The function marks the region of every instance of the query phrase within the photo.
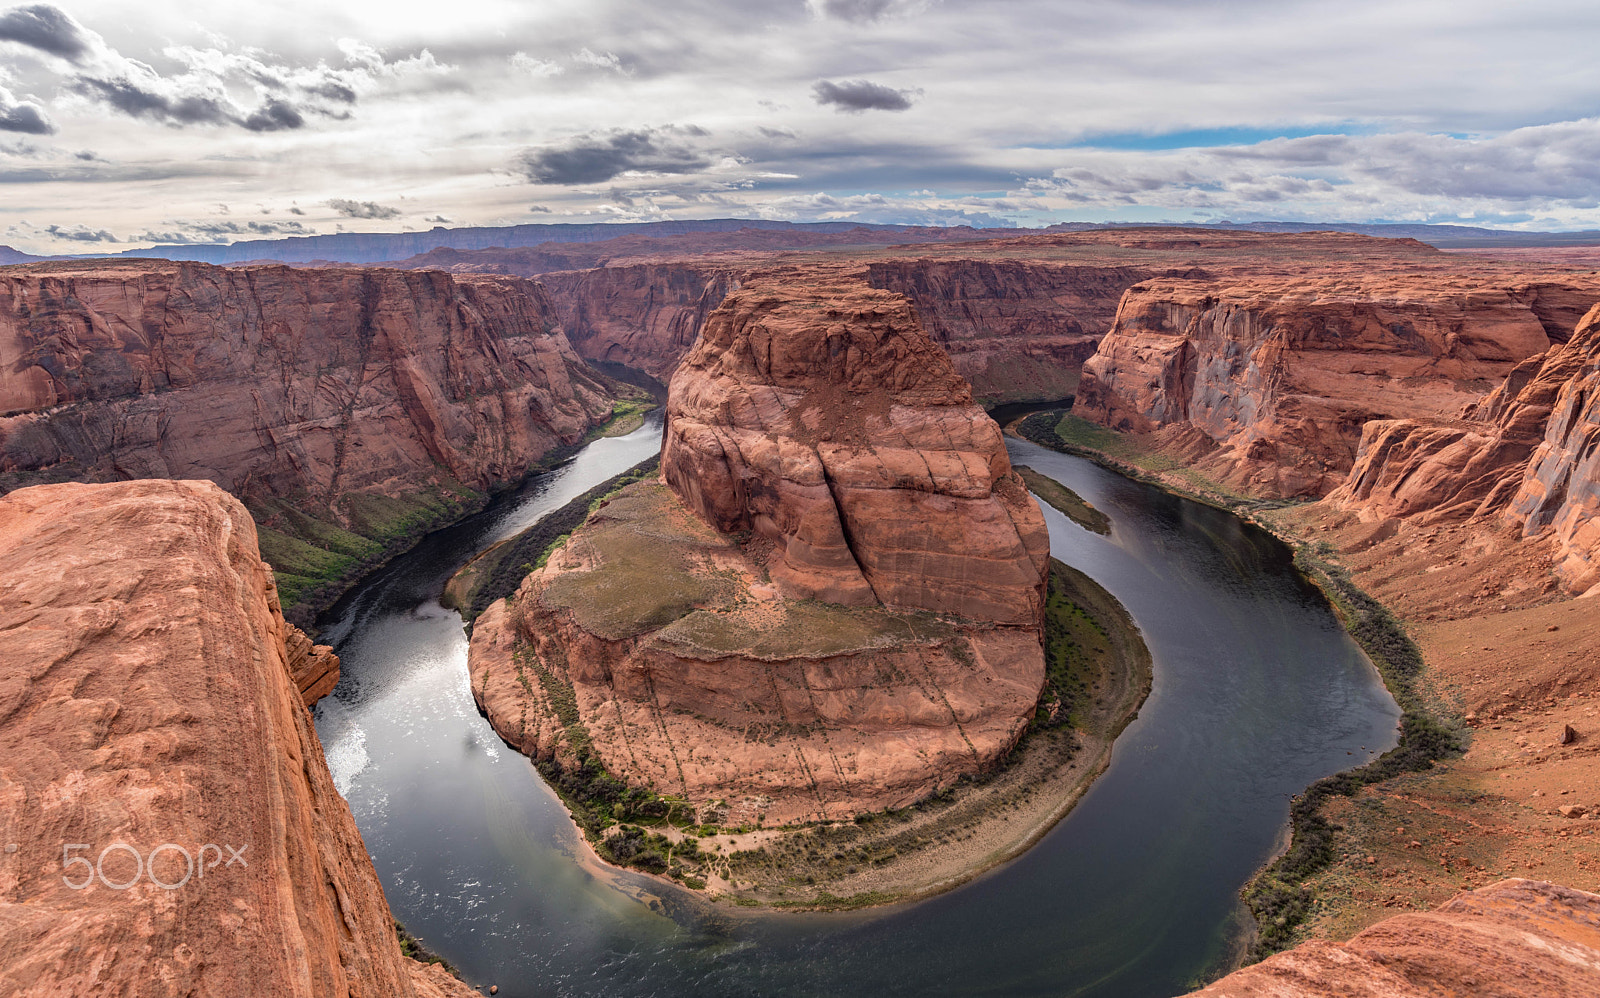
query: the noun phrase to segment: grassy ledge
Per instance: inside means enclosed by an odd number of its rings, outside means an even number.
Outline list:
[[[1021,476],[1028,490],[1081,526],[1097,534],[1106,535],[1110,534],[1110,518],[1084,500],[1070,489],[1026,466],[1017,466],[1013,469]]]
[[[1329,561],[1332,546],[1302,544],[1253,514],[1296,504],[1238,497],[1167,457],[1142,448],[1137,438],[1101,427],[1061,411],[1036,413],[1013,424],[1010,431],[1043,447],[1084,457],[1119,473],[1189,499],[1227,510],[1273,534],[1295,552],[1294,567],[1323,593],[1343,625],[1378,670],[1384,684],[1402,712],[1398,746],[1369,763],[1318,781],[1293,800],[1290,810],[1290,840],[1286,851],[1263,868],[1240,893],[1257,922],[1257,936],[1248,955],[1252,963],[1300,942],[1298,932],[1317,900],[1305,880],[1331,865],[1336,858],[1335,835],[1342,829],[1325,818],[1322,807],[1333,797],[1352,797],[1364,787],[1432,768],[1436,761],[1457,755],[1465,749],[1466,731],[1452,707],[1429,690],[1422,654],[1393,613],[1354,583],[1347,570]]]
[[[652,456],[624,472],[601,483],[544,517],[536,524],[512,538],[480,553],[450,580],[441,601],[447,608],[456,609],[469,623],[495,602],[514,593],[524,577],[533,570],[542,566],[552,550],[585,521],[598,503],[628,485],[655,475],[660,456]]]

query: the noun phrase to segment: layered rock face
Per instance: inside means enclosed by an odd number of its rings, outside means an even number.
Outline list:
[[[1518,528],[1525,538],[1550,537],[1555,549],[1554,571],[1570,591],[1582,593],[1600,583],[1600,531],[1595,526],[1600,494],[1600,412],[1594,400],[1600,384],[1600,310],[1598,306],[1579,322],[1568,340],[1516,367],[1498,388],[1464,410],[1463,419],[1376,421],[1366,425],[1355,464],[1346,483],[1327,497],[1331,504],[1356,511],[1365,519],[1405,518],[1419,523],[1496,517]]]
[[[1374,278],[1264,279],[1236,286],[1185,280],[1152,280],[1131,288],[1121,301],[1115,325],[1085,367],[1078,397],[1079,414],[1119,430],[1149,432],[1171,427],[1203,433],[1203,444],[1216,449],[1198,465],[1223,481],[1263,495],[1320,497],[1340,485],[1355,462],[1364,426],[1375,419],[1436,420],[1455,416],[1522,362],[1549,349],[1550,340],[1526,293],[1468,282],[1431,282],[1426,286]]]
[[[739,283],[739,273],[731,268],[665,263],[601,268],[587,271],[544,275],[542,282],[550,291],[573,347],[587,359],[624,365],[646,373],[664,383],[693,344],[704,320]]]
[[[769,570],[786,595],[857,605],[879,603],[1015,624],[1036,624],[1041,618],[1047,541],[1040,513],[1011,467],[997,426],[973,403],[970,389],[926,333],[905,298],[844,283],[799,289],[776,277],[749,285],[710,317],[696,346],[672,380],[662,461],[663,477],[695,512],[722,532],[752,530],[775,546]]]
[[[816,286],[775,281],[747,284],[713,314],[671,384],[662,482],[637,483],[611,499],[508,600],[491,607],[475,624],[469,661],[474,694],[501,736],[529,755],[570,765],[591,752],[623,780],[706,805],[721,801],[736,822],[834,819],[904,805],[990,765],[1012,747],[1031,717],[1045,678],[1040,626],[1048,541],[1042,516],[1009,465],[1001,436],[901,297],[855,285]]]
[[[1600,995],[1600,896],[1542,882],[1509,880],[1460,895],[1433,912],[1399,914],[1367,929],[1345,943],[1311,941],[1232,974],[1194,994],[1219,998],[1429,998],[1445,995],[1493,995],[1499,998]]]
[[[346,804],[336,793],[298,683],[311,644],[280,615],[272,573],[257,555],[253,522],[243,505],[209,482],[138,481],[103,485],[54,485],[20,489],[0,499],[0,658],[0,839],[16,845],[0,865],[0,993],[23,995],[239,994],[301,996],[466,996],[472,989],[401,954],[379,881]]]
[[[870,285],[910,297],[933,339],[949,352],[955,367],[984,399],[999,402],[1026,399],[1057,399],[1073,394],[1079,369],[1111,327],[1124,290],[1154,275],[1148,269],[1124,266],[1070,266],[1002,259],[922,259],[872,262],[866,269]]]
[[[141,478],[208,479],[239,495],[303,496],[323,505],[358,489],[394,492],[448,480],[478,487],[522,475],[531,462],[559,443],[574,441],[611,412],[605,388],[590,376],[560,330],[550,301],[538,284],[510,278],[456,278],[437,272],[294,270],[284,267],[228,268],[154,261],[37,265],[0,270],[0,471],[94,480]]]

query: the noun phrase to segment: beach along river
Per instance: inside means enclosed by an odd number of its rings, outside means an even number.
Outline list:
[[[365,581],[326,616],[321,640],[333,642],[344,663],[341,685],[317,707],[317,726],[338,786],[348,799],[397,918],[476,984],[498,984],[504,996],[929,995],[1088,995],[1139,998],[1181,994],[1227,957],[1245,919],[1237,891],[1283,840],[1290,797],[1314,780],[1371,758],[1394,744],[1398,710],[1318,593],[1293,573],[1287,548],[1236,518],[1021,440],[1008,441],[1013,461],[1064,483],[1112,518],[1110,537],[1089,533],[1045,505],[1053,555],[1081,569],[1120,599],[1139,624],[1154,658],[1154,692],[1116,744],[1110,767],[1067,818],[1025,855],[945,895],[912,905],[842,914],[748,914],[633,874],[596,870],[563,808],[527,760],[504,746],[478,714],[468,686],[465,639],[459,617],[436,602],[445,580],[476,552],[656,452],[662,427],[655,417],[633,435],[595,441],[570,463],[529,483],[481,514],[433,536]]]

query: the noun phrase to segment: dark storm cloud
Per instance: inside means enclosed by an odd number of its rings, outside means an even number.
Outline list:
[[[912,107],[912,98],[917,91],[900,90],[865,80],[847,80],[839,83],[823,80],[813,85],[813,98],[818,104],[834,106],[843,112],[854,113],[870,110],[903,111]]]
[[[258,109],[244,119],[241,123],[247,130],[262,132],[301,128],[305,123],[305,118],[294,106],[285,100],[274,98],[268,100]]]
[[[602,183],[627,172],[686,174],[706,168],[713,161],[706,153],[690,144],[686,139],[703,137],[708,133],[696,127],[667,126],[654,129],[621,130],[581,135],[561,144],[525,151],[519,158],[518,167],[532,182],[544,184],[574,185]]]
[[[43,229],[56,239],[84,242],[120,242],[112,233],[103,229],[95,229],[84,226],[71,226],[49,225]]]
[[[91,46],[80,26],[68,15],[60,9],[48,4],[35,4],[10,8],[0,14],[0,39],[16,42],[76,63],[91,51]]]
[[[225,124],[235,119],[221,98],[212,94],[198,93],[167,95],[143,88],[128,79],[83,77],[76,80],[72,88],[82,95],[98,99],[115,109],[131,117],[173,124]]]
[[[399,209],[369,201],[357,201],[349,199],[336,198],[327,200],[326,205],[342,216],[355,219],[369,219],[384,220],[398,217],[403,213]]]
[[[37,104],[30,102],[15,102],[9,92],[0,87],[0,131],[7,131],[38,135],[52,134],[57,130]]]

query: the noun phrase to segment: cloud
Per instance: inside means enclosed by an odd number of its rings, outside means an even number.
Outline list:
[[[842,112],[857,113],[869,110],[904,111],[912,107],[912,98],[921,92],[914,90],[900,90],[865,80],[858,79],[835,83],[825,80],[819,81],[813,85],[813,99],[820,105],[833,105]]]
[[[173,228],[143,231],[129,237],[128,242],[147,242],[161,244],[218,244],[230,242],[229,236],[274,236],[315,235],[317,230],[302,223],[293,221],[253,221],[242,223],[230,219],[190,220],[179,219],[166,222]]]
[[[80,242],[107,242],[114,243],[121,241],[108,231],[81,225],[48,225],[42,230],[55,239]]]
[[[528,206],[528,211],[531,213],[540,213],[547,214],[552,213],[552,209],[546,205],[538,204]]]
[[[349,218],[383,220],[399,217],[402,213],[400,209],[383,205],[370,201],[357,201],[349,199],[333,198],[324,203],[341,215]]]
[[[46,4],[13,8],[0,15],[0,38],[29,46],[65,60],[71,67],[64,72],[63,87],[68,92],[132,118],[174,126],[236,126],[256,133],[301,129],[314,117],[343,121],[364,93],[413,87],[418,79],[436,79],[455,70],[439,63],[427,50],[392,62],[370,45],[346,39],[339,43],[345,65],[332,67],[324,61],[295,65],[253,47],[233,51],[219,35],[213,47],[167,46],[161,54],[183,68],[177,73],[162,73],[149,64],[123,55],[59,8]],[[235,96],[246,91],[254,92],[254,101]],[[24,124],[41,116],[24,114]]]
[[[580,64],[621,73],[625,71],[618,56],[610,52],[596,53],[586,46],[571,54],[573,60]]]
[[[46,4],[35,4],[10,8],[0,14],[0,40],[11,41],[34,48],[70,62],[78,62],[90,53],[92,45],[80,25],[59,8]]]
[[[665,127],[589,133],[575,137],[560,144],[526,151],[518,158],[518,168],[533,182],[543,184],[573,185],[602,183],[625,173],[688,174],[707,168],[714,162],[712,158],[686,140],[706,136],[705,130],[692,126],[669,126]]]
[[[556,62],[533,57],[522,51],[517,51],[511,56],[510,61],[513,67],[520,71],[536,77],[550,77],[558,75],[564,72],[564,68]]]
[[[12,94],[4,88],[0,86],[0,131],[6,131],[37,135],[55,134],[55,127],[38,104],[28,101],[17,102]]]
[[[926,4],[917,0],[807,0],[807,7],[815,18],[826,20],[831,19],[857,23],[869,23],[896,16],[905,16],[926,10]]]

